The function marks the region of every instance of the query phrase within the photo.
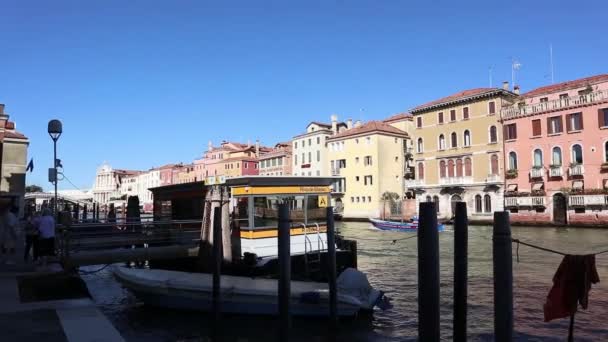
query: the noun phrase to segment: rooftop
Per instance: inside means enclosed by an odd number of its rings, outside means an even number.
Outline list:
[[[386,123],[393,122],[403,120],[411,120],[413,116],[412,115],[412,114],[408,112],[403,112],[405,113],[399,113],[392,116],[382,121]]]
[[[531,97],[552,93],[569,90],[569,89],[578,88],[588,85],[592,85],[604,82],[608,82],[608,74],[600,74],[602,75],[597,75],[559,83],[541,87],[534,89],[523,94],[522,97],[526,98]]]
[[[503,89],[497,88],[475,88],[462,91],[418,106],[414,108],[410,112],[412,113],[421,112],[421,111],[443,106],[457,102],[460,102],[484,97],[493,95],[502,94],[507,94],[515,96],[515,94]]]
[[[352,136],[361,135],[378,132],[378,133],[382,133],[407,137],[408,135],[407,133],[392,126],[381,121],[370,121],[358,127],[355,127],[335,135],[328,138],[328,140],[333,140],[340,139]]]

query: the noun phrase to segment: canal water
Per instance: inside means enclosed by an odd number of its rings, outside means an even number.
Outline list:
[[[359,268],[366,273],[373,286],[386,292],[394,305],[392,309],[376,312],[373,318],[361,318],[341,323],[338,341],[396,341],[417,340],[417,255],[416,238],[394,242],[391,241],[412,235],[408,233],[377,231],[367,223],[353,222],[340,222],[338,228],[342,235],[359,241]],[[205,314],[144,307],[126,290],[120,288],[107,269],[84,277],[94,299],[127,341],[205,341],[210,331],[212,318]],[[519,248],[519,262],[515,260],[516,249],[514,244],[514,298],[516,339],[520,341],[565,341],[568,333],[568,318],[545,323],[543,319],[543,303],[552,284],[552,278],[561,260],[561,256],[523,246]],[[468,332],[470,341],[493,341],[492,227],[474,226],[469,229],[469,287]],[[608,249],[608,230],[523,227],[513,227],[513,238],[573,254],[586,254]],[[598,341],[608,339],[608,253],[596,257],[601,282],[592,287],[588,310],[578,312],[576,316],[575,341]],[[277,331],[275,318],[270,317],[229,316],[221,327],[224,341],[276,341]],[[441,304],[441,335],[444,340],[451,340],[452,320],[453,252],[453,232],[449,230],[440,234]],[[323,320],[295,319],[292,326],[293,341],[326,341],[326,324]]]

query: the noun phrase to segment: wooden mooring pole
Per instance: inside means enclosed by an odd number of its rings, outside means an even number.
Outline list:
[[[337,302],[337,283],[336,278],[337,274],[336,267],[336,256],[335,233],[335,226],[333,208],[330,206],[326,208],[327,224],[327,228],[328,270],[329,300],[330,298],[329,307],[330,329],[335,332],[338,323]]]
[[[431,342],[440,341],[440,316],[439,305],[440,301],[439,272],[439,251],[437,219],[435,204],[431,202],[420,203],[419,211],[420,215],[417,240],[418,246],[418,325],[419,341]]]
[[[223,257],[222,250],[222,210],[219,206],[214,208],[213,235],[213,291],[212,295],[213,303],[214,325],[213,329],[214,335],[214,340],[221,336],[220,332],[220,303],[221,275],[221,269]]]
[[[513,338],[513,285],[512,262],[512,246],[509,213],[505,211],[494,213],[493,238],[493,265],[494,287],[494,329],[495,333],[494,340],[497,342],[510,342]]]
[[[467,338],[467,287],[468,275],[467,271],[468,263],[468,226],[467,207],[465,202],[457,202],[455,208],[454,237],[454,287],[453,292],[453,342],[466,342]]]
[[[279,273],[278,291],[279,301],[279,341],[288,341],[289,337],[289,332],[291,324],[290,307],[290,302],[291,288],[290,289],[291,276],[290,234],[289,208],[287,203],[280,203],[279,208],[278,235]]]

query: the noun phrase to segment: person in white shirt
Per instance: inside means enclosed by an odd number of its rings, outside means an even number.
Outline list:
[[[38,245],[39,251],[39,256],[43,258],[43,263],[46,264],[48,257],[55,255],[55,221],[49,208],[45,208],[42,213],[42,216],[38,217],[34,219],[34,226],[38,229],[39,233],[39,238]]]

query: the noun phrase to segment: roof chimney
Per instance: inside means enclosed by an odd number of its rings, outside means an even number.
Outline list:
[[[503,90],[509,90],[509,82],[507,81],[503,81],[502,86]]]
[[[354,125],[355,128],[360,127],[362,124],[361,120],[357,120]]]
[[[352,129],[353,123],[353,121],[350,117],[347,121],[347,129],[350,129],[348,130]]]
[[[338,132],[337,126],[338,116],[336,114],[332,114],[334,115],[331,115],[331,122],[332,130],[333,134],[337,134]]]
[[[513,90],[515,94],[519,95],[520,93],[520,87],[517,85],[515,85],[514,88],[514,90]]]
[[[256,139],[256,143],[255,148],[256,157],[260,158],[260,152],[259,154],[260,146],[259,139]]]
[[[0,114],[4,114],[4,112],[5,104],[0,104]]]

